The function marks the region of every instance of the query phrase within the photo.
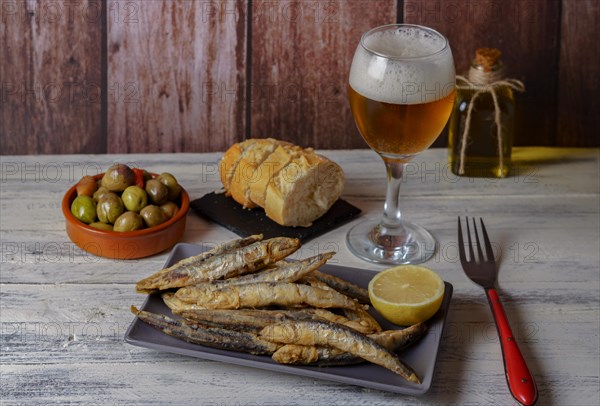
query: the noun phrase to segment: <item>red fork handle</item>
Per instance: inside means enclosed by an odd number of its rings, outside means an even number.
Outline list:
[[[538,394],[535,382],[520,351],[516,340],[513,335],[507,318],[496,289],[486,289],[487,296],[496,324],[502,349],[502,352],[507,383],[511,393],[516,400],[522,404],[527,406],[536,404]]]

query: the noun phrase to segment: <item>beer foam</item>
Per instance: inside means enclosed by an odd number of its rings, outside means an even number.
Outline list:
[[[374,31],[364,38],[364,47],[359,43],[352,63],[349,82],[351,87],[357,92],[368,98],[383,102],[399,104],[417,104],[435,101],[448,95],[454,89],[455,79],[454,65],[451,51],[444,38],[437,33],[417,27],[400,27],[392,30]]]

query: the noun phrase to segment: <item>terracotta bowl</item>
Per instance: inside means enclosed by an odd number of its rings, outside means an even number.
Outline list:
[[[82,249],[94,255],[115,259],[133,259],[145,257],[159,253],[172,247],[182,238],[185,229],[187,214],[189,207],[189,195],[183,188],[178,202],[179,210],[171,219],[154,227],[128,232],[121,232],[101,230],[89,226],[75,218],[70,210],[71,204],[77,195],[75,184],[66,193],[62,201],[62,211],[66,221],[66,231],[72,242]],[[95,175],[95,179],[100,179],[104,174]]]

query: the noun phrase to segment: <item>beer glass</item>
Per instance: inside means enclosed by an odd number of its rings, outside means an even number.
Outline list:
[[[449,118],[453,106],[455,94],[455,70],[451,51],[447,39],[435,30],[423,26],[404,24],[392,24],[374,28],[363,34],[354,55],[350,71],[348,92],[352,113],[360,133],[368,145],[381,156],[387,171],[388,185],[382,220],[367,220],[356,225],[347,233],[347,245],[354,254],[365,260],[377,263],[398,264],[415,264],[425,262],[434,254],[437,244],[431,233],[421,226],[407,221],[402,217],[399,205],[399,195],[403,171],[412,157],[429,147],[439,135]],[[439,213],[427,213],[432,217]]]

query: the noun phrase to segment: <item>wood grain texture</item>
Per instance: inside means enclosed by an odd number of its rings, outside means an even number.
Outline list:
[[[82,0],[77,2],[64,0],[49,2],[32,0],[28,1],[1,1],[0,40],[0,82],[1,87],[0,112],[0,142],[2,154],[101,153],[106,151],[100,123],[101,74],[100,58],[101,24],[102,3],[98,0]]]
[[[123,342],[123,334],[133,319],[128,306],[141,304],[145,296],[134,293],[133,282],[161,268],[168,253],[131,261],[118,261],[90,256],[75,248],[66,235],[59,203],[64,191],[82,175],[104,170],[113,162],[130,162],[154,171],[169,169],[195,199],[219,187],[219,178],[215,170],[220,153],[200,154],[147,154],[3,157],[0,161],[0,295],[0,341],[2,369],[2,402],[8,404],[60,404],[195,405],[201,404],[396,405],[515,405],[507,389],[496,330],[482,291],[461,272],[456,249],[456,215],[482,215],[495,248],[500,257],[499,288],[514,332],[538,384],[541,405],[597,405],[600,401],[598,389],[600,370],[598,309],[600,200],[599,170],[600,149],[516,148],[514,155],[521,171],[506,179],[457,178],[445,170],[446,150],[433,148],[416,157],[402,185],[402,213],[430,229],[441,244],[434,258],[426,264],[454,286],[454,293],[431,390],[420,398],[192,358],[136,347]],[[348,179],[343,197],[362,209],[366,218],[381,215],[385,191],[384,170],[375,153],[369,150],[337,151],[322,151],[342,166]],[[357,260],[346,248],[344,236],[354,221],[306,244],[298,255],[306,257],[318,251],[336,249],[335,264],[378,271],[383,267]],[[190,213],[183,242],[212,245],[235,237],[232,233]]]
[[[250,110],[251,114],[250,135],[254,137],[276,137],[302,145],[320,148],[354,148],[366,145],[357,131],[349,107],[347,92],[349,70],[353,55],[362,33],[375,26],[396,21],[396,4],[394,0],[309,1],[305,2],[283,1],[277,2],[258,0],[252,3],[251,88]]]
[[[432,27],[447,36],[450,42],[455,60],[457,75],[467,72],[476,48],[483,47],[495,47],[501,50],[503,60],[508,69],[507,76],[524,81],[527,91],[522,94],[516,94],[517,110],[515,133],[515,145],[555,145],[556,130],[557,78],[559,43],[558,34],[560,2],[556,0],[546,1],[532,1],[510,0],[503,1],[487,0],[464,1],[460,0],[404,0],[404,22],[420,24]],[[447,140],[441,136],[435,146],[445,145]]]
[[[108,152],[186,152],[223,150],[243,138],[245,130],[246,36],[246,1],[236,0],[216,2],[206,2],[186,0],[168,1],[128,1],[108,0]]]
[[[600,2],[592,0],[575,1],[569,0],[563,0],[561,10],[561,24],[558,107],[557,144],[568,146],[600,146],[600,138],[597,133],[600,126],[600,117],[598,113],[600,81],[600,65],[597,61],[600,57],[600,43],[597,39],[597,29],[600,25]]]
[[[366,146],[355,128],[346,97],[347,75],[353,53],[361,33],[374,26],[398,20],[432,26],[450,37],[458,72],[465,72],[476,47],[495,46],[502,50],[511,76],[525,81],[527,93],[517,95],[518,111],[515,145],[599,146],[596,130],[600,125],[594,108],[597,104],[599,42],[594,40],[600,13],[596,0],[309,0],[305,1],[233,0],[205,1],[181,0],[50,0],[6,0],[1,3],[0,58],[0,154],[221,151],[242,138],[272,136],[320,148],[344,149]],[[434,145],[443,147],[447,141],[443,134]],[[105,12],[106,28],[100,12]]]

